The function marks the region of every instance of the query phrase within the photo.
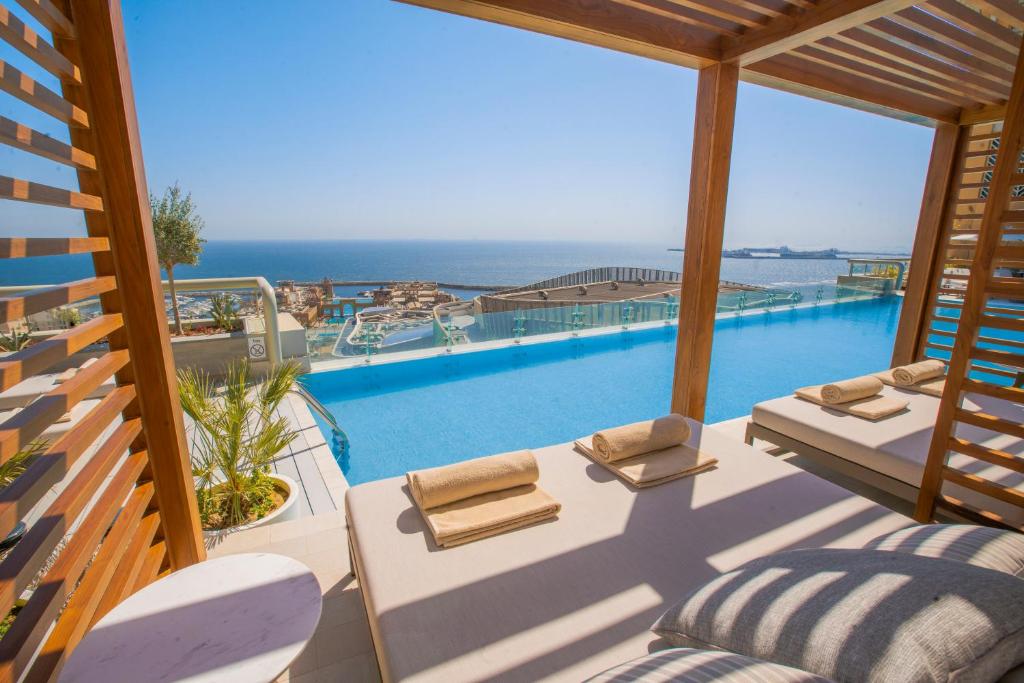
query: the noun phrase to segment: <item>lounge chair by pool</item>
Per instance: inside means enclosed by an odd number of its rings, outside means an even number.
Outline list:
[[[873,486],[910,501],[916,501],[941,399],[917,392],[886,386],[881,394],[907,401],[908,409],[902,413],[874,423],[826,411],[815,405],[792,397],[777,398],[754,405],[746,430],[747,443],[760,439],[802,455]],[[1024,475],[955,453],[950,456],[950,466],[982,476],[997,483],[1024,491]],[[996,512],[1012,523],[1024,525],[1024,510],[1015,505],[988,497],[953,483],[946,483],[948,493],[969,504]],[[1024,453],[1024,440],[961,423],[957,429],[957,436],[985,447],[1019,455]],[[1024,423],[1024,406],[1007,401],[968,393],[964,400],[964,408],[970,411],[979,411],[1019,423]]]

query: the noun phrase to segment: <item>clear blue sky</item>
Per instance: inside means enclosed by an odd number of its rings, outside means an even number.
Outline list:
[[[679,245],[685,221],[696,75],[694,71],[550,37],[382,0],[311,1],[276,3],[125,0],[124,12],[149,185],[156,192],[176,180],[191,190],[207,222],[208,238],[428,238],[636,240]],[[912,238],[932,134],[930,129],[749,85],[740,86],[726,237],[728,245],[836,246],[853,249],[908,248]],[[0,148],[2,173],[69,186],[70,174],[7,148]],[[16,233],[61,234],[49,212],[2,203],[3,222]],[[2,97],[0,113],[57,133],[62,129]],[[0,56],[21,66],[25,61],[8,50]]]

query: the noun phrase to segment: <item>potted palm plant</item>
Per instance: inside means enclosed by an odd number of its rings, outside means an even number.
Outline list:
[[[184,369],[178,372],[179,396],[183,410],[194,422],[195,428],[192,462],[200,515],[205,535],[215,535],[296,517],[297,484],[289,478],[271,473],[271,464],[275,456],[298,436],[286,419],[274,413],[302,371],[298,364],[290,363],[274,367],[262,382],[253,381],[249,362],[244,360],[229,365],[224,381],[218,385],[202,370]]]

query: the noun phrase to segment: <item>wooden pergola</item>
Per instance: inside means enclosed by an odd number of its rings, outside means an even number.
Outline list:
[[[1002,302],[1024,300],[1024,279],[1006,276],[1006,268],[1024,267],[1024,162],[1024,68],[1020,68],[1024,5],[1014,0],[559,0],[407,0],[416,4],[700,69],[672,410],[703,418],[712,342],[738,81],[743,80],[935,127],[936,131],[893,361],[899,364],[934,354],[951,360],[917,513],[920,520],[933,520],[937,505],[985,523],[1004,524],[1003,519],[942,494],[942,482],[955,482],[1004,501],[1024,506],[1021,492],[947,466],[950,450],[1023,473],[1024,459],[953,436],[959,422],[1024,439],[1024,425],[962,408],[963,391],[1021,403],[1024,390],[1012,386],[1024,366],[1024,343],[1006,338],[1006,332],[1024,332],[1022,311]],[[41,582],[0,643],[0,681],[51,680],[90,625],[123,599],[163,574],[205,559],[150,223],[148,199],[118,0],[16,0],[51,35],[41,36],[0,3],[0,38],[60,81],[59,93],[0,60],[0,88],[8,95],[67,125],[66,143],[0,116],[0,144],[76,169],[78,189],[60,188],[0,175],[0,198],[85,212],[87,236],[57,239],[0,237],[0,259],[90,253],[95,276],[0,300],[0,323],[90,297],[100,296],[102,316],[0,360],[0,392],[49,369],[88,345],[105,340],[108,348],[101,359],[0,424],[0,464],[8,460],[113,375],[117,385],[0,495],[0,538],[58,482],[64,489],[0,565],[0,615],[4,615],[44,564]],[[77,519],[78,528],[62,548],[60,543]],[[73,468],[90,451],[84,468]]]

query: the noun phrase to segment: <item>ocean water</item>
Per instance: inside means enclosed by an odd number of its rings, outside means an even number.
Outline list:
[[[179,266],[174,270],[177,278],[263,276],[272,283],[284,279],[317,280],[327,276],[337,280],[434,280],[442,282],[483,285],[520,285],[587,268],[616,265],[681,270],[682,252],[667,251],[672,245],[613,243],[472,241],[209,241],[197,267]],[[847,273],[847,264],[842,260],[753,260],[723,259],[721,278],[746,283],[784,286],[789,283],[834,282],[837,274]],[[8,260],[0,264],[0,285],[47,284],[91,276],[89,256]],[[460,294],[467,299],[477,292]]]
[[[676,342],[676,325],[575,339],[310,374],[302,379],[348,434],[352,446],[339,462],[351,485],[401,474],[407,471],[515,449],[540,447],[565,442],[599,429],[659,416],[668,413]],[[790,393],[793,389],[888,368],[902,297],[890,297],[723,319],[716,323],[706,421],[710,423],[749,414],[754,403]]]

